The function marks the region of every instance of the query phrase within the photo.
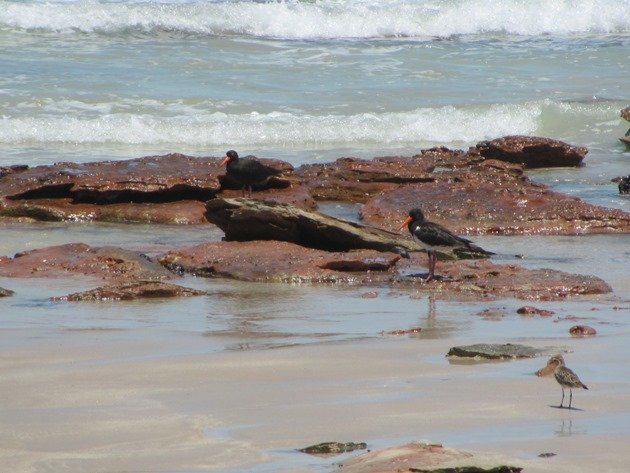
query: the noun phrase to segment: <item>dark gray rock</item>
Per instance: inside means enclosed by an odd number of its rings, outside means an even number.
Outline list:
[[[356,443],[352,442],[324,442],[319,444],[306,447],[298,450],[302,452],[313,455],[332,455],[359,450],[363,450],[367,448],[367,444],[363,442]]]
[[[290,242],[302,246],[329,251],[346,251],[354,249],[369,249],[394,252],[405,256],[407,251],[417,251],[421,249],[409,238],[400,234],[339,219],[317,212],[307,211],[288,204],[240,198],[232,199],[218,199],[210,199],[206,204],[207,211],[206,218],[224,231],[226,241],[239,241],[272,240]]]
[[[469,358],[500,359],[531,358],[551,353],[559,350],[541,349],[518,344],[478,344],[452,347],[446,356],[453,356]]]
[[[10,296],[14,294],[14,291],[13,291],[0,287],[0,297],[6,297]]]

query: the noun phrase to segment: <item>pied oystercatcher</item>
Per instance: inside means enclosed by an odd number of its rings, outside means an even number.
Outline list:
[[[418,207],[409,211],[409,215],[406,220],[402,223],[399,230],[402,230],[406,225],[414,240],[421,246],[426,249],[429,263],[429,273],[425,281],[427,282],[433,279],[435,267],[437,259],[436,252],[438,250],[446,251],[458,248],[462,248],[487,255],[495,254],[475,245],[469,240],[458,236],[439,224],[432,222],[426,220],[422,211]]]

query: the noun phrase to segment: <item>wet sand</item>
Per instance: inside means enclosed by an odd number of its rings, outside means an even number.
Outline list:
[[[552,378],[538,378],[532,373],[544,364],[543,359],[472,364],[451,364],[444,356],[450,346],[473,340],[394,337],[328,344],[180,356],[156,356],[160,346],[149,339],[131,340],[106,332],[85,333],[71,344],[33,340],[30,344],[5,352],[0,362],[2,419],[0,459],[7,472],[58,471],[78,472],[95,471],[223,471],[282,472],[331,471],[342,457],[320,459],[294,451],[298,448],[324,441],[366,441],[370,449],[400,444],[415,439],[426,439],[466,451],[497,455],[529,472],[562,471],[625,471],[630,455],[624,445],[630,440],[629,370],[622,356],[609,357],[610,352],[619,354],[629,336],[627,328],[620,334],[586,340],[562,339],[526,340],[533,346],[565,345],[575,352],[564,356],[590,388],[574,393],[574,410],[556,409],[562,391]],[[557,454],[551,458],[538,458],[545,451]],[[3,330],[2,339],[12,335]]]

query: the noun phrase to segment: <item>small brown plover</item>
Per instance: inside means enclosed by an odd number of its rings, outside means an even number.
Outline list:
[[[579,388],[588,389],[586,385],[582,383],[576,374],[570,369],[566,367],[563,357],[560,355],[556,355],[551,357],[548,364],[552,364],[555,365],[554,374],[555,378],[562,388],[562,397],[561,404],[557,407],[562,408],[565,394],[564,389],[568,388],[570,392],[570,398],[568,408],[571,409],[572,395],[572,388]]]

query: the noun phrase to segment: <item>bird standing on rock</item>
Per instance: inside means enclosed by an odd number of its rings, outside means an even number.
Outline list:
[[[251,197],[252,191],[252,185],[261,184],[273,176],[281,174],[282,171],[263,164],[257,160],[254,156],[247,156],[243,158],[239,158],[238,153],[233,150],[229,150],[220,165],[226,165],[226,175],[238,183],[242,185],[242,192],[244,197],[246,188],[248,191],[248,197]]]
[[[463,248],[486,255],[490,255],[494,254],[475,245],[469,240],[458,236],[439,224],[432,222],[426,220],[422,211],[418,207],[409,211],[409,215],[406,220],[402,223],[399,230],[402,230],[406,225],[414,240],[421,246],[426,249],[429,263],[429,273],[424,282],[430,282],[433,278],[437,259],[436,252],[438,250],[446,251],[458,248]]]
[[[570,392],[569,409],[571,409],[572,397],[572,388],[579,388],[588,389],[586,385],[582,383],[576,374],[570,369],[566,367],[563,357],[560,355],[555,355],[549,359],[549,364],[555,364],[554,376],[557,382],[561,385],[562,391],[562,395],[561,404],[557,407],[562,408],[565,394],[564,389],[568,388]]]

